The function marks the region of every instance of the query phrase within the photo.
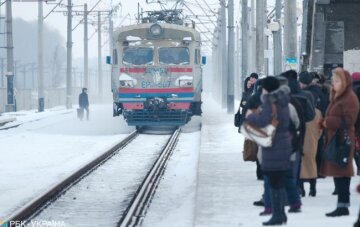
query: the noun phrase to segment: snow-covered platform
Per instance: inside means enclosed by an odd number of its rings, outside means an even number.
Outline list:
[[[267,221],[270,216],[264,217],[259,215],[263,208],[253,206],[253,201],[260,199],[263,191],[263,182],[256,180],[256,164],[253,162],[244,162],[242,158],[243,142],[243,137],[237,132],[237,128],[233,127],[233,115],[230,115],[211,99],[210,97],[206,96],[202,121],[201,144],[199,157],[197,187],[197,193],[195,201],[195,210],[194,227],[230,227],[245,226],[249,227],[262,226],[262,222]],[[359,177],[357,176],[352,178],[351,191],[351,201],[350,216],[335,218],[324,217],[326,213],[336,208],[336,196],[331,195],[334,188],[332,177],[318,180],[316,197],[310,197],[306,196],[302,201],[303,202],[302,213],[288,214],[288,222],[287,226],[295,227],[302,226],[313,227],[322,225],[325,226],[351,226],[356,220],[359,208],[360,195],[356,193],[355,188],[359,181]],[[309,189],[309,184],[305,183],[307,194]]]

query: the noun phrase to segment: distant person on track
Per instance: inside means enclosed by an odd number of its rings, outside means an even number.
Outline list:
[[[86,119],[89,120],[89,103],[87,91],[87,88],[83,88],[82,91],[82,93],[80,93],[79,98],[79,106],[82,112],[83,114],[86,109]],[[80,118],[81,121],[83,117],[83,115]]]

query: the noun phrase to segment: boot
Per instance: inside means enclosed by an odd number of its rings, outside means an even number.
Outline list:
[[[309,196],[315,197],[316,195],[316,179],[310,179],[310,189]]]
[[[286,197],[285,190],[283,189],[273,189],[272,187],[271,191],[271,195],[272,205],[273,214],[270,220],[262,224],[265,226],[279,225],[286,224],[287,220],[287,216],[286,218],[284,207],[285,203],[285,195]]]
[[[346,207],[337,207],[335,210],[329,213],[326,213],[326,216],[329,217],[347,216],[349,215],[349,209]]]
[[[304,184],[303,180],[299,180],[299,195],[300,193],[301,197],[305,197],[306,191],[305,193]]]
[[[265,216],[273,214],[272,213],[272,208],[264,208],[266,209],[259,214],[261,216]]]
[[[264,206],[264,202],[263,199],[259,199],[261,200],[255,201],[254,200],[253,205],[256,206]]]
[[[289,209],[288,212],[291,213],[297,213],[301,212],[301,203],[294,203],[296,204],[291,204]]]

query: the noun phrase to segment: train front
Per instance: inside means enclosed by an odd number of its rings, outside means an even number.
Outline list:
[[[129,125],[138,126],[180,126],[185,124],[190,120],[192,115],[201,115],[201,109],[202,71],[201,67],[200,36],[194,29],[172,24],[140,24],[122,28],[116,33],[117,41],[117,47],[114,53],[115,61],[113,65],[112,78],[112,89],[114,97],[114,117],[122,114]]]

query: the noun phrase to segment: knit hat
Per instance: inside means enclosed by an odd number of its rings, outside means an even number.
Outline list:
[[[359,81],[360,79],[360,72],[355,72],[353,73],[352,74],[352,80],[355,81]]]
[[[265,78],[262,83],[262,87],[267,91],[270,93],[271,92],[277,90],[280,86],[280,82],[276,78],[272,76],[269,76]]]
[[[303,84],[307,85],[311,84],[311,83],[313,79],[312,75],[309,72],[305,71],[303,73],[302,71],[299,75],[299,81]]]

